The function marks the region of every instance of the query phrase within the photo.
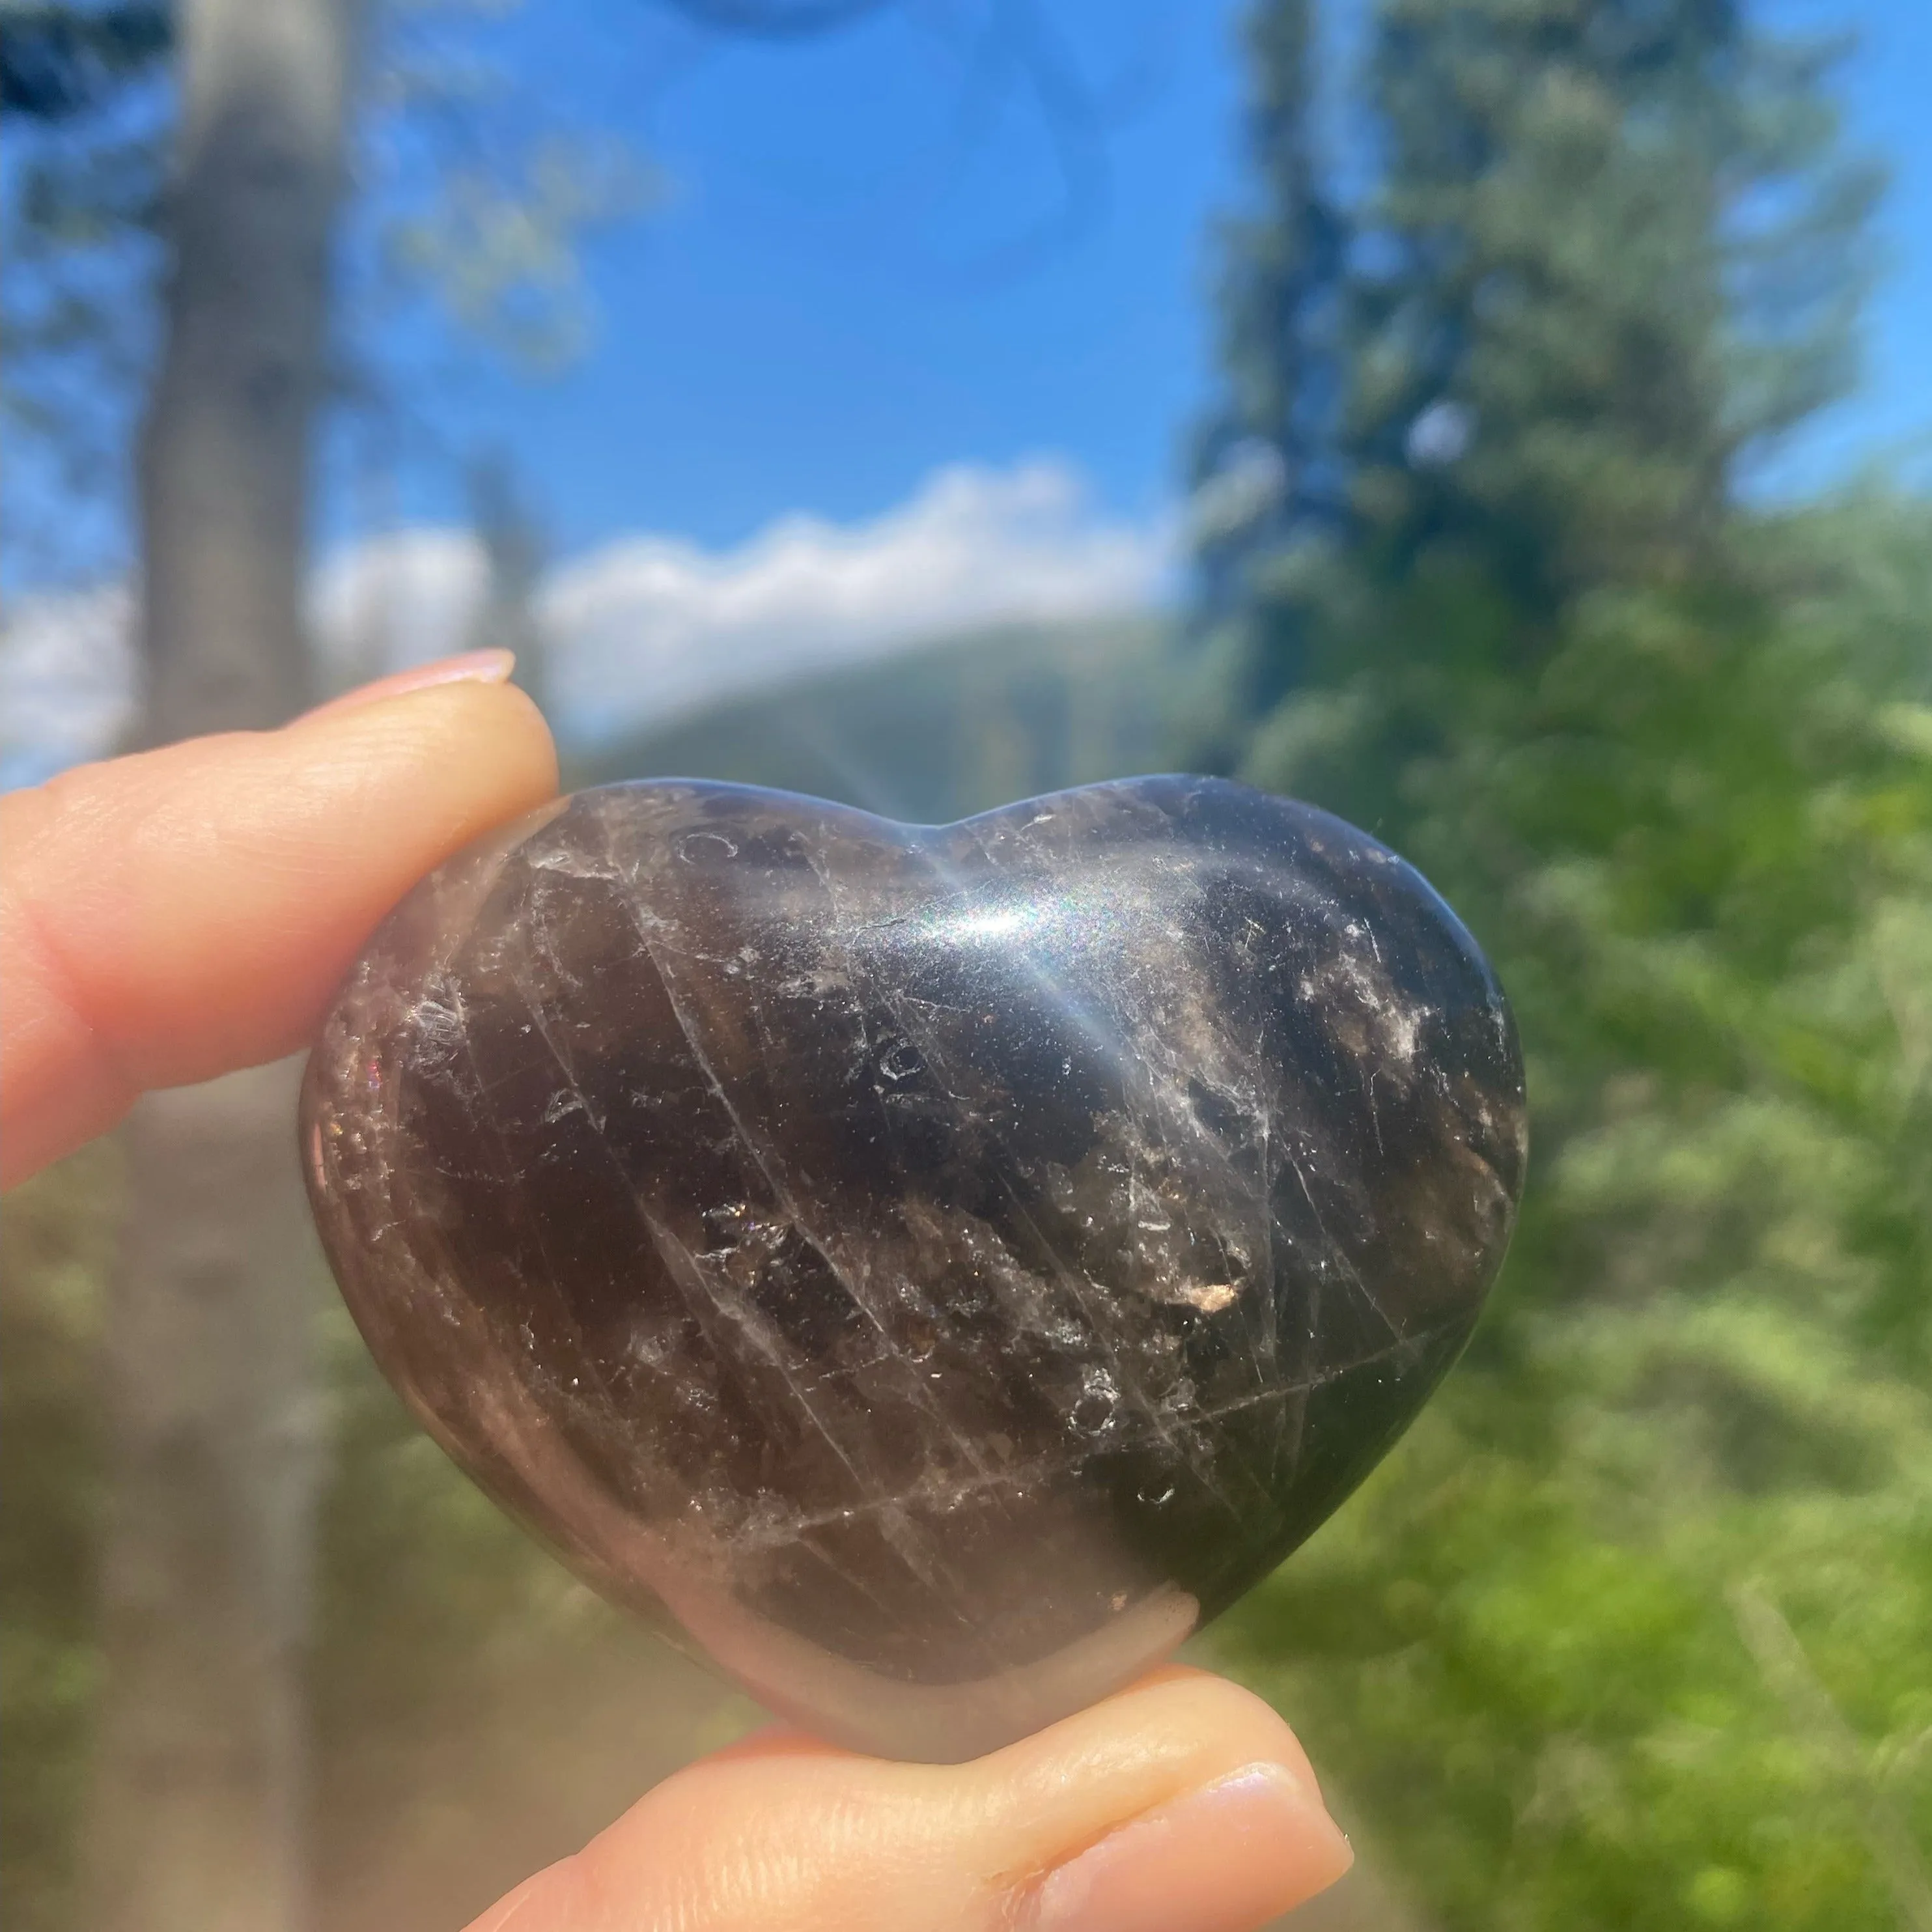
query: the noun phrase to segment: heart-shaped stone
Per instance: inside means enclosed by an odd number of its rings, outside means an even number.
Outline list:
[[[1166,778],[1090,787],[940,828],[906,827],[820,801],[718,784],[657,782],[587,791],[512,826],[442,868],[392,915],[357,967],[310,1059],[302,1126],[314,1210],[346,1301],[379,1361],[440,1442],[600,1591],[645,1613],[788,1717],[856,1748],[936,1760],[976,1754],[1076,1708],[1145,1670],[1256,1582],[1331,1512],[1400,1433],[1466,1341],[1508,1238],[1525,1162],[1522,1065],[1508,1006],[1473,941],[1419,874],[1376,842],[1322,812],[1220,781]]]

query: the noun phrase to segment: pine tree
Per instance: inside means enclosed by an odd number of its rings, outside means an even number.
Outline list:
[[[1833,394],[1846,378],[1850,307],[1841,258],[1873,178],[1836,158],[1818,82],[1824,55],[1768,43],[1753,29],[1741,0],[1390,0],[1378,16],[1368,77],[1385,160],[1379,193],[1362,216],[1369,269],[1356,278],[1349,442],[1361,522],[1401,571],[1440,547],[1473,556],[1533,610],[1605,580],[1682,573],[1706,562],[1722,527],[1738,462],[1756,442]]]
[[[1616,584],[1707,580],[1734,569],[1729,512],[1740,474],[1780,432],[1831,399],[1850,378],[1862,220],[1877,179],[1835,142],[1835,122],[1822,84],[1834,50],[1768,40],[1734,0],[1386,0],[1373,23],[1366,72],[1366,121],[1348,138],[1378,158],[1372,188],[1351,206],[1338,206],[1312,134],[1316,98],[1310,0],[1270,0],[1252,17],[1253,148],[1262,194],[1252,220],[1232,225],[1223,239],[1224,396],[1204,440],[1210,472],[1200,546],[1203,620],[1213,629],[1208,681],[1220,698],[1192,748],[1198,760],[1225,764],[1246,756],[1229,732],[1228,708],[1252,716],[1293,686],[1339,687],[1338,654],[1377,685],[1383,734],[1406,744],[1427,736],[1440,695],[1424,680],[1404,698],[1412,655],[1396,640],[1418,621],[1404,599],[1454,603],[1464,614],[1435,620],[1499,667],[1536,661],[1576,599]],[[1305,712],[1288,730],[1298,747],[1352,718],[1358,740],[1360,690],[1318,722]],[[1279,478],[1256,513],[1256,492],[1216,491],[1212,465]]]
[[[1283,536],[1338,520],[1344,508],[1334,454],[1342,376],[1340,323],[1348,229],[1327,184],[1316,128],[1320,86],[1312,0],[1284,0],[1250,16],[1245,34],[1253,96],[1247,114],[1248,146],[1259,188],[1256,208],[1225,224],[1220,236],[1223,266],[1220,302],[1226,397],[1198,440],[1195,479],[1210,496],[1200,532],[1202,562],[1211,578],[1222,564]]]
[[[1232,599],[1210,574],[1228,763],[1382,830],[1470,918],[1516,999],[1530,1060],[1533,1176],[1516,1246],[1476,1345],[1408,1444],[1227,1631],[1226,1653],[1282,1698],[1367,1829],[1444,1927],[1840,1928],[1932,1924],[1932,1200],[1926,986],[1932,986],[1931,514],[1883,500],[1772,519],[1746,508],[1738,487],[1758,449],[1843,382],[1869,176],[1840,158],[1822,85],[1826,52],[1773,44],[1724,0],[1383,0],[1366,68],[1378,178],[1348,217],[1341,409],[1330,418],[1342,514],[1256,532]],[[1277,380],[1300,381],[1302,347],[1277,338]],[[1238,355],[1230,397],[1264,392]],[[1264,4],[1304,38],[1305,8]]]
[[[0,418],[8,442],[0,553],[34,578],[86,574],[123,560],[106,530],[122,509],[116,465],[129,434],[150,348],[148,322],[158,266],[165,176],[165,73],[174,38],[172,11],[156,0],[86,6],[70,0],[14,0],[0,8],[0,107],[10,159],[0,192],[0,247],[8,268],[0,288]]]
[[[1321,89],[1315,0],[1280,0],[1250,15],[1244,35],[1252,87],[1245,130],[1257,191],[1250,210],[1223,223],[1220,232],[1221,347],[1226,389],[1218,408],[1199,429],[1192,453],[1193,545],[1198,590],[1197,629],[1213,640],[1198,693],[1206,702],[1193,730],[1196,761],[1222,764],[1237,755],[1243,721],[1279,700],[1300,670],[1300,614],[1291,602],[1276,601],[1271,635],[1250,622],[1260,568],[1297,557],[1348,524],[1338,441],[1346,376],[1342,337],[1350,227],[1328,185],[1316,128]]]

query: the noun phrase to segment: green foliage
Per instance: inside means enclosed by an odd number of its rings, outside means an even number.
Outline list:
[[[1314,134],[1318,99],[1314,0],[1282,0],[1252,14],[1246,26],[1252,97],[1247,115],[1248,147],[1260,190],[1253,208],[1219,229],[1225,404],[1204,428],[1196,454],[1195,556],[1210,603],[1218,609],[1237,591],[1242,558],[1288,527],[1332,527],[1346,514],[1336,451],[1347,378],[1342,331],[1349,228],[1326,184]]]
[[[582,269],[582,251],[589,236],[662,200],[662,187],[620,140],[550,133],[508,157],[485,148],[488,164],[469,158],[439,170],[428,190],[397,210],[379,238],[382,262],[402,285],[427,290],[459,329],[530,373],[554,374],[582,357],[591,340],[595,309]]]
[[[84,8],[44,0],[12,0],[0,10],[0,112],[48,123],[66,121],[95,109],[127,77],[149,69],[172,46],[173,24],[170,8],[160,0],[132,0]]]
[[[1376,13],[1366,77],[1370,123],[1358,134],[1379,163],[1372,189],[1339,210],[1310,151],[1311,0],[1268,0],[1251,28],[1258,208],[1228,233],[1222,310],[1227,394],[1210,441],[1258,438],[1285,456],[1290,494],[1250,534],[1249,554],[1267,561],[1285,536],[1342,536],[1387,581],[1450,549],[1479,562],[1514,601],[1544,612],[1598,582],[1681,576],[1706,562],[1721,536],[1736,464],[1844,386],[1861,281],[1862,219],[1879,185],[1874,170],[1841,158],[1824,78],[1836,50],[1772,40],[1752,30],[1741,0],[1386,0]]]
[[[98,564],[97,519],[76,536],[71,504],[114,502],[124,484],[136,388],[149,356],[162,212],[171,14],[160,4],[8,4],[0,0],[0,108],[9,145],[9,164],[0,188],[0,242],[8,268],[0,290],[0,426],[8,437],[6,552],[36,574],[56,574]]]
[[[1475,925],[1516,1001],[1531,1063],[1533,1183],[1514,1253],[1478,1342],[1413,1438],[1352,1508],[1233,1620],[1228,1653],[1283,1700],[1448,1926],[1839,1928],[1924,1922],[1926,1869],[1881,1848],[1932,1836],[1932,773],[1922,694],[1932,647],[1932,513],[1871,502],[1763,531],[1765,598],[1634,590],[1600,594],[1568,619],[1542,666],[1522,670],[1493,602],[1453,580],[1406,590],[1376,635],[1256,732],[1246,775],[1381,822]],[[1766,1622],[1791,1634],[1778,1662],[1761,1640]]]
[[[1344,484],[1341,516],[1295,500],[1252,525],[1197,656],[1200,743],[1253,782],[1312,798],[1378,831],[1418,862],[1471,922],[1516,1000],[1530,1065],[1532,1183],[1511,1258],[1470,1354],[1410,1439],[1346,1512],[1228,1623],[1224,1653],[1290,1709],[1410,1886],[1448,1928],[1932,1926],[1932,509],[1878,496],[1773,518],[1738,506],[1740,464],[1840,382],[1869,176],[1836,158],[1819,52],[1769,44],[1724,0],[1384,0],[1366,74],[1381,152],[1342,280],[1343,395],[1324,458]],[[1312,364],[1305,333],[1268,334],[1231,307],[1229,412],[1250,412],[1258,361],[1298,382]],[[1276,220],[1298,232],[1306,190],[1268,189]]]
[[[92,1393],[100,1282],[112,1255],[118,1175],[112,1148],[98,1148],[10,1196],[0,1222],[0,1461],[6,1469],[6,1508],[0,1514],[0,1886],[14,1932],[52,1932],[74,1923],[73,1834],[86,1778],[86,1720],[98,1678],[93,1628],[92,1531],[97,1518],[102,1472]]]

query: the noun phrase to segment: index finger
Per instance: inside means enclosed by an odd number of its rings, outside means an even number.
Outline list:
[[[0,1041],[0,1184],[10,1184],[112,1124],[142,1090],[190,1082],[280,1056],[304,1042],[368,934],[415,881],[474,837],[554,794],[556,755],[542,716],[520,691],[475,678],[507,674],[507,657],[460,680],[320,712],[276,732],[227,734],[80,769],[0,801],[0,984],[4,986],[5,1028]]]

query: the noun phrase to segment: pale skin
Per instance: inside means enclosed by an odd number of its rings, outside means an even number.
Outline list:
[[[479,653],[373,686],[277,731],[214,736],[82,768],[0,800],[0,1180],[10,1185],[112,1126],[140,1093],[272,1060],[304,1046],[348,966],[380,918],[416,880],[476,836],[554,795],[558,778],[550,736],[498,653]],[[1324,1808],[1306,1757],[1281,1718],[1256,1696],[1208,1673],[1171,1667],[1029,1738],[960,1766],[898,1765],[835,1750],[796,1732],[772,1728],[674,1774],[577,1853],[536,1874],[476,1920],[471,1932],[1246,1932],[1339,1879],[1352,1855]]]

